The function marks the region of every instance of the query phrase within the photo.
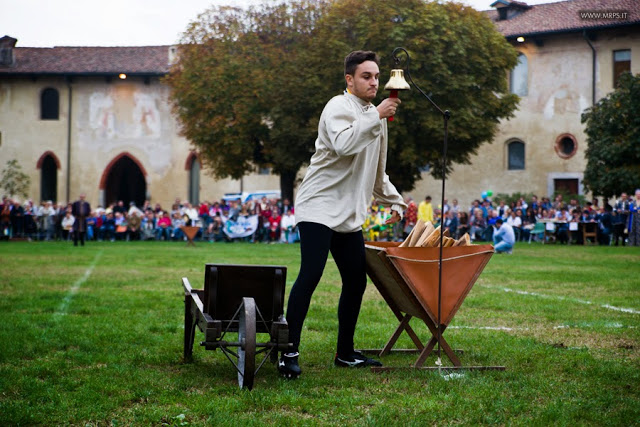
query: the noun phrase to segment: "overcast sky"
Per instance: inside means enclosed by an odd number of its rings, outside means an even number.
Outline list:
[[[264,0],[0,0],[0,36],[9,35],[18,39],[17,47],[88,46],[126,46],[169,45],[177,42],[189,23],[197,18],[198,14],[206,10],[210,5],[233,5],[246,6],[252,4],[260,4]],[[493,0],[460,0],[479,10],[488,10]],[[550,0],[525,0],[529,5],[550,2]]]

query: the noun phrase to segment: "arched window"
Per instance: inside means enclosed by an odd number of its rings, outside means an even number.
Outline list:
[[[513,69],[510,74],[510,92],[515,94],[519,96],[526,96],[528,93],[528,62],[527,58],[524,54],[520,53],[518,56],[518,63]]]
[[[57,90],[53,88],[47,88],[42,91],[41,96],[41,120],[59,120],[59,94]]]
[[[200,181],[200,162],[196,153],[191,153],[188,159],[189,181],[189,187],[188,191],[189,196],[189,200],[192,205],[199,205]]]
[[[508,170],[525,170],[525,145],[522,141],[516,140],[508,143]]]

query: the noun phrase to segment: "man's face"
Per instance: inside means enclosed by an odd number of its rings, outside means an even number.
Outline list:
[[[347,74],[345,77],[349,91],[354,95],[365,101],[370,102],[375,98],[379,84],[379,66],[373,61],[365,61],[357,66],[355,73],[352,75]]]

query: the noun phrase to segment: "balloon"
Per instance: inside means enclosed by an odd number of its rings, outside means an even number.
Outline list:
[[[488,190],[487,192],[487,196],[491,197],[493,194],[492,190]]]
[[[487,196],[488,195],[487,192],[482,192],[481,197],[483,199],[485,199]]]

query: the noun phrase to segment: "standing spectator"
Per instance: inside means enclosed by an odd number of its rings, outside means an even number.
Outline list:
[[[76,220],[73,225],[73,238],[74,246],[78,246],[78,240],[80,240],[81,246],[84,246],[85,237],[87,229],[87,219],[91,213],[91,208],[89,203],[85,200],[86,194],[81,193],[78,200],[72,204],[72,213]]]
[[[515,210],[512,210],[509,216],[505,222],[513,228],[516,241],[520,241],[522,226],[522,211],[519,209]]]
[[[425,222],[434,222],[434,214],[432,205],[431,201],[432,199],[430,195],[427,195],[424,201],[420,202],[418,209],[418,219],[419,219]]]
[[[629,244],[632,246],[640,246],[640,189],[635,189],[635,197],[629,208],[630,213],[628,226],[629,234]]]
[[[73,226],[75,222],[75,219],[72,214],[71,209],[67,209],[66,213],[61,222],[62,228],[62,234],[63,240],[69,240],[70,236],[71,231],[72,233]]]
[[[569,222],[571,221],[572,217],[567,209],[566,205],[562,205],[562,206],[558,212],[556,212],[555,220],[557,221],[557,227],[556,232],[557,240],[561,243],[569,243]]]
[[[613,209],[611,205],[607,203],[600,209],[600,213],[598,216],[598,227],[597,238],[600,245],[610,245],[611,236],[611,232],[613,227],[613,218],[611,213]]]
[[[53,205],[53,201],[47,201],[44,209],[42,214],[44,219],[45,236],[45,240],[47,241],[55,239],[55,230],[56,214],[56,210]]]
[[[282,217],[280,225],[281,233],[281,241],[287,243],[294,243],[296,240],[297,230],[295,224],[295,218],[291,209],[288,209]]]
[[[581,214],[579,209],[574,209],[572,212],[572,217],[570,221],[569,234],[570,232],[570,241],[579,244],[583,244],[583,235],[580,229],[579,222],[580,224]],[[577,224],[572,231],[571,227],[572,222]]]
[[[277,242],[279,239],[280,230],[280,226],[281,218],[277,206],[274,205],[272,208],[272,212],[269,218],[269,242]]]
[[[11,210],[13,205],[10,199],[6,197],[3,197],[3,201],[2,205],[0,209],[0,226],[2,233],[2,239],[9,239],[11,235]]]
[[[458,205],[458,201],[457,199],[453,199],[452,202],[451,210],[455,213],[458,213],[460,210],[460,206]]]
[[[627,193],[623,192],[620,196],[620,200],[616,202],[613,212],[616,214],[613,226],[613,238],[616,246],[618,246],[618,242],[621,238],[623,247],[624,246],[628,237],[629,229],[628,230],[629,214],[629,210],[630,204]]]
[[[127,210],[124,204],[123,200],[118,200],[116,204],[112,209],[114,214],[114,217],[118,217],[117,216],[116,214],[119,212],[123,214],[123,215],[126,214]]]
[[[449,203],[448,205],[448,200],[446,197],[444,200],[444,205],[442,207],[444,215],[446,216],[450,208]]]
[[[499,206],[497,207],[498,215],[501,218],[506,219],[508,216],[508,208],[505,204],[505,202],[504,200],[500,200],[499,202]]]
[[[417,206],[412,198],[407,198],[406,202],[407,204],[407,209],[404,216],[404,221],[403,239],[406,239],[414,227],[417,221]]]
[[[12,237],[22,237],[24,230],[24,209],[21,205],[19,200],[15,199],[13,202],[13,207],[10,212],[10,217],[12,232]]]
[[[468,213],[464,211],[460,211],[459,213],[457,233],[455,236],[457,240],[463,236],[463,235],[469,233],[469,218]]]
[[[280,210],[282,214],[286,214],[288,212],[293,209],[293,205],[292,207],[290,201],[288,198],[285,198],[282,203],[281,209]]]
[[[457,215],[453,210],[449,209],[447,213],[445,215],[444,229],[449,232],[449,236],[455,236],[457,232],[458,226],[458,220]]]

